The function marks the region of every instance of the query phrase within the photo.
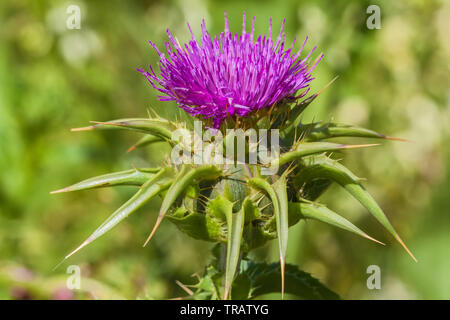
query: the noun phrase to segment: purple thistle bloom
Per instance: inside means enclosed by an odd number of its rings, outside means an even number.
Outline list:
[[[227,17],[225,12],[225,30],[217,37],[211,38],[206,28],[204,19],[201,26],[202,31],[201,44],[196,40],[188,23],[192,38],[183,48],[174,38],[167,28],[167,32],[170,42],[165,42],[168,58],[149,40],[150,45],[156,50],[160,57],[160,64],[161,74],[159,78],[150,66],[151,73],[138,69],[148,80],[154,88],[164,94],[157,97],[162,101],[176,101],[182,109],[195,116],[200,116],[205,119],[212,119],[214,127],[219,128],[220,124],[228,117],[246,117],[252,112],[281,103],[298,99],[306,95],[309,89],[309,83],[313,80],[311,73],[323,55],[318,58],[312,66],[308,68],[308,60],[315,48],[303,59],[299,59],[300,54],[306,43],[307,37],[298,53],[293,51],[295,40],[289,49],[285,49],[284,20],[275,45],[272,39],[272,22],[270,18],[269,36],[260,36],[254,42],[254,26],[255,18],[253,18],[251,33],[246,33],[245,12],[243,16],[242,36],[230,34]],[[299,96],[295,96],[296,91],[305,89]]]

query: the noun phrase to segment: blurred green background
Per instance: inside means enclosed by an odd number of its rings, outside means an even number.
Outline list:
[[[167,26],[182,43],[190,37],[185,22],[190,22],[196,36],[200,34],[201,19],[205,18],[210,34],[223,31],[223,13],[227,9],[231,30],[240,33],[243,10],[249,16],[256,16],[256,33],[267,33],[269,18],[273,18],[275,33],[285,17],[287,42],[309,36],[307,51],[315,45],[326,55],[316,70],[311,92],[317,91],[338,74],[339,78],[307,111],[307,119],[334,120],[365,126],[389,135],[413,140],[409,143],[383,141],[380,147],[346,153],[344,162],[359,175],[367,178],[366,186],[379,202],[420,262],[414,263],[365,210],[338,187],[332,187],[324,197],[331,207],[388,245],[383,247],[316,222],[300,223],[290,230],[288,261],[311,273],[347,299],[450,299],[450,293],[450,156],[450,102],[449,74],[450,50],[450,3],[446,1],[421,0],[409,1],[221,1],[217,0],[127,1],[16,1],[0,1],[0,299],[51,298],[90,298],[165,299],[186,295],[174,282],[196,283],[192,275],[203,271],[210,258],[210,244],[190,239],[166,221],[148,248],[141,247],[154,222],[159,203],[155,200],[107,234],[84,249],[54,271],[53,267],[69,252],[82,242],[101,222],[133,193],[133,188],[125,187],[49,196],[50,191],[92,176],[142,165],[157,165],[162,159],[161,144],[127,154],[126,149],[140,137],[132,133],[102,131],[71,133],[70,128],[88,125],[87,121],[146,116],[146,108],[153,107],[165,116],[174,117],[177,111],[176,104],[157,102],[155,92],[135,68],[156,65],[157,55],[146,41],[151,40],[162,48]],[[81,266],[83,292],[66,290],[66,268],[71,264]],[[71,30],[66,27],[67,7],[73,3],[81,7],[81,30]],[[381,30],[368,30],[366,9],[372,3],[381,7]],[[367,290],[368,265],[381,266],[382,290]],[[278,260],[274,242],[254,253],[256,259],[272,261]]]

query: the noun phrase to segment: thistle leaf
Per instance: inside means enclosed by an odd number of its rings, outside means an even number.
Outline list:
[[[354,233],[360,236],[373,241],[384,245],[385,244],[371,237],[351,223],[351,222],[326,207],[326,206],[309,203],[295,202],[297,203],[289,202],[289,214],[292,216],[300,216],[300,218],[317,220],[337,227]]]
[[[303,185],[297,185],[294,179],[293,183],[293,187],[297,192],[297,198],[303,200],[314,201],[322,195],[331,185],[333,181],[326,179],[314,179],[316,180],[309,181]]]
[[[256,219],[260,218],[260,211],[258,207],[250,198],[246,198],[242,204],[243,209],[244,207],[245,217],[245,224],[249,223]]]
[[[360,182],[361,179],[354,175],[351,171],[341,164],[336,161],[324,156],[325,157],[312,157],[309,159],[303,161],[304,168],[302,168],[294,179],[297,185],[302,185],[304,182],[313,180],[319,178],[323,179],[324,178],[330,179],[338,183],[344,188],[368,210],[393,236],[403,247],[416,263],[417,260],[401,239],[382,210],[374,199],[365,189]]]
[[[284,297],[284,289],[285,277],[284,273],[285,269],[285,264],[288,241],[288,230],[289,226],[288,221],[288,206],[287,187],[287,183],[286,176],[290,170],[286,170],[283,174],[275,183],[273,187],[278,199],[279,207],[279,221],[277,221],[277,230],[279,243],[280,259],[282,286],[281,285],[282,300]]]
[[[131,185],[140,186],[146,182],[149,179],[154,176],[155,173],[159,172],[162,168],[138,168],[134,169],[107,174],[94,177],[84,180],[68,187],[50,192],[52,194],[56,193],[65,192],[84,190],[105,187],[121,185]]]
[[[234,204],[233,211],[237,212],[241,207],[244,200],[248,193],[249,189],[245,182],[247,175],[243,165],[239,165],[234,167],[229,166],[227,171],[232,172],[232,179],[222,179],[220,188],[221,187],[223,195]]]
[[[144,147],[154,143],[161,142],[165,141],[165,140],[157,136],[149,135],[145,135],[139,140],[129,148],[127,149],[127,153],[128,153],[138,148]]]
[[[277,238],[276,229],[276,217],[271,217],[267,220],[263,217],[261,208],[258,206],[266,206],[254,199],[256,194],[256,193],[249,196],[249,201],[243,202],[242,206],[244,207],[245,217],[245,225],[243,237],[244,238],[243,245],[243,251],[248,252],[255,248],[260,247],[269,241]],[[264,197],[264,201],[270,203],[267,197]],[[272,228],[272,218],[275,222]]]
[[[166,215],[167,219],[176,225],[179,230],[185,233],[189,236],[195,239],[213,242],[226,242],[226,235],[223,229],[223,222],[213,217],[202,212],[190,212],[184,208],[179,208],[185,210],[180,210],[179,214],[170,214]]]
[[[132,213],[141,207],[151,199],[171,186],[172,181],[167,178],[162,178],[168,171],[166,168],[162,169],[145,183],[141,187],[138,192],[134,195],[125,203],[104,221],[82,244],[68,255],[66,256],[64,260],[68,258],[72,255],[110,230]]]
[[[325,152],[334,151],[338,151],[346,149],[359,148],[374,146],[378,145],[376,144],[350,145],[341,144],[326,142],[307,142],[303,143],[300,143],[292,150],[288,152],[284,153],[277,159],[272,162],[271,167],[279,167],[287,163],[301,158],[306,156]]]
[[[227,225],[231,225],[231,217],[233,205],[234,204],[225,197],[219,195],[213,199],[208,202],[207,209],[206,209],[208,214],[214,217],[220,221],[227,224]]]
[[[300,127],[307,127],[302,131],[306,131],[305,141],[315,141],[339,137],[352,137],[371,138],[375,138],[393,140],[405,141],[405,140],[397,138],[390,137],[380,133],[365,128],[339,123],[327,123],[323,124],[319,123],[315,123],[310,125],[300,126]]]
[[[161,119],[133,118],[128,119],[122,119],[107,121],[108,122],[91,121],[94,125],[82,128],[71,129],[74,131],[80,131],[91,130],[99,128],[107,128],[109,127],[115,129],[126,129],[139,132],[153,135],[161,138],[165,140],[171,142],[172,132],[176,127],[172,123],[167,120]]]
[[[188,166],[184,164],[181,169],[174,182],[170,187],[165,196],[161,206],[160,211],[153,229],[144,244],[144,247],[150,241],[165,215],[168,211],[177,198],[185,191],[188,186],[194,182],[194,180],[213,180],[217,179],[222,175],[222,171],[216,167],[212,165],[199,166],[190,170]]]
[[[227,224],[228,228],[227,235],[227,253],[225,275],[225,287],[223,299],[225,300],[228,299],[229,292],[233,281],[235,276],[236,270],[239,260],[241,243],[244,225],[245,216],[244,207],[235,214],[232,213],[233,204],[224,198],[221,198],[228,203],[220,210],[225,210],[224,214],[226,215],[227,219]]]
[[[167,120],[162,118],[123,118],[121,119],[120,119],[108,121],[106,123],[117,123],[124,122],[145,121],[149,120],[155,122],[153,123],[158,124],[170,126],[171,123]],[[104,130],[103,129],[109,130],[112,129],[120,129],[117,127],[107,125],[103,122],[90,121],[95,124],[88,126],[76,128],[72,128],[71,131],[75,132],[82,131],[90,131],[98,129]]]
[[[314,300],[334,300],[339,299],[339,296],[306,272],[299,270],[297,266],[286,264],[286,292],[295,295],[300,298]],[[242,264],[245,266],[243,272],[250,278],[250,287],[251,287],[248,299],[258,298],[256,297],[269,293],[280,292],[280,284],[278,280],[280,276],[280,266],[276,263],[271,264],[247,262]]]
[[[249,179],[249,185],[254,188],[258,190],[266,192],[272,202],[274,210],[274,215],[276,220],[277,232],[280,255],[281,280],[282,296],[284,296],[284,273],[285,257],[287,246],[287,241],[288,237],[287,232],[288,225],[286,219],[287,217],[287,195],[286,196],[286,204],[283,203],[283,208],[281,208],[278,194],[272,186],[265,180],[261,178],[256,178]],[[284,203],[284,195],[282,190],[278,190]],[[284,182],[281,182],[276,188],[282,188]],[[281,218],[281,210],[286,211],[282,213],[286,216],[286,217]]]

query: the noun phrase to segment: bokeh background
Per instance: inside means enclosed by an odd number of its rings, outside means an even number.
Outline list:
[[[50,191],[92,176],[142,165],[156,165],[162,159],[161,144],[127,154],[126,149],[140,137],[134,133],[105,131],[73,133],[68,129],[86,125],[87,121],[146,116],[148,106],[173,118],[177,111],[175,104],[156,101],[156,93],[135,69],[157,63],[157,55],[146,41],[151,40],[161,47],[166,39],[165,28],[169,27],[181,42],[190,38],[185,22],[190,22],[196,36],[200,34],[201,19],[205,18],[211,35],[223,31],[223,12],[227,11],[232,31],[241,32],[242,11],[256,18],[256,33],[267,33],[270,16],[276,33],[285,17],[287,42],[309,36],[306,51],[316,45],[326,56],[316,69],[312,92],[317,91],[338,74],[339,79],[318,98],[307,112],[307,119],[335,120],[365,126],[389,135],[413,140],[409,143],[385,141],[378,147],[346,153],[345,163],[359,175],[367,178],[366,186],[386,211],[392,222],[419,260],[415,264],[365,210],[342,190],[334,185],[324,197],[331,207],[377,238],[388,243],[386,248],[316,222],[300,223],[290,230],[288,261],[311,273],[346,299],[450,299],[450,149],[450,102],[449,74],[450,50],[450,2],[437,0],[391,1],[232,1],[210,0],[132,1],[35,1],[0,1],[0,299],[120,298],[133,299],[166,299],[186,295],[174,282],[195,283],[194,273],[201,273],[211,257],[209,244],[188,238],[167,221],[147,248],[141,247],[154,222],[159,203],[156,199],[54,271],[53,267],[69,252],[82,242],[101,222],[133,193],[134,188],[101,189],[70,194],[48,195]],[[66,268],[70,265],[81,266],[83,292],[66,290]],[[368,265],[379,265],[382,273],[382,289],[370,291],[366,286]],[[81,30],[70,30],[66,27],[67,7],[73,4],[81,7]],[[366,9],[371,3],[381,7],[381,30],[368,30]],[[254,253],[257,260],[277,261],[276,242],[274,242]]]

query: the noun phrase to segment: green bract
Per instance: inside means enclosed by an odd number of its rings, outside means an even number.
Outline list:
[[[164,218],[174,224],[183,232],[192,238],[217,243],[217,258],[205,271],[205,275],[197,285],[193,298],[202,299],[236,298],[247,299],[275,290],[285,291],[303,298],[319,299],[324,298],[338,298],[335,294],[324,287],[315,279],[293,266],[285,266],[288,241],[288,228],[302,220],[310,219],[320,221],[354,233],[367,239],[378,242],[337,213],[317,202],[317,198],[334,182],[343,187],[372,214],[415,259],[406,247],[382,210],[363,186],[360,179],[342,164],[331,157],[330,153],[368,146],[373,144],[347,145],[322,140],[338,137],[348,137],[394,139],[367,129],[336,123],[317,123],[303,124],[299,120],[302,112],[318,95],[313,96],[296,105],[282,105],[254,122],[255,129],[278,129],[281,137],[281,154],[270,163],[242,164],[201,164],[185,163],[180,165],[164,164],[157,168],[141,168],[113,173],[91,178],[55,192],[63,192],[121,185],[133,185],[138,187],[137,192],[117,210],[75,250],[68,257],[102,235],[154,197],[159,195],[163,199],[157,220],[146,243],[150,240]],[[189,124],[182,121],[173,122],[157,117],[151,118],[113,120],[94,124],[74,131],[101,129],[127,129],[145,135],[129,150],[164,141],[173,147],[179,142],[172,140],[172,132],[177,129],[189,129]],[[255,264],[247,260],[247,253],[273,239],[278,239],[280,265]],[[262,170],[270,165],[276,165],[278,171],[269,176],[261,175]],[[225,130],[221,130],[225,149],[230,142]],[[252,146],[246,145],[247,155]],[[282,280],[273,285],[274,278]]]

